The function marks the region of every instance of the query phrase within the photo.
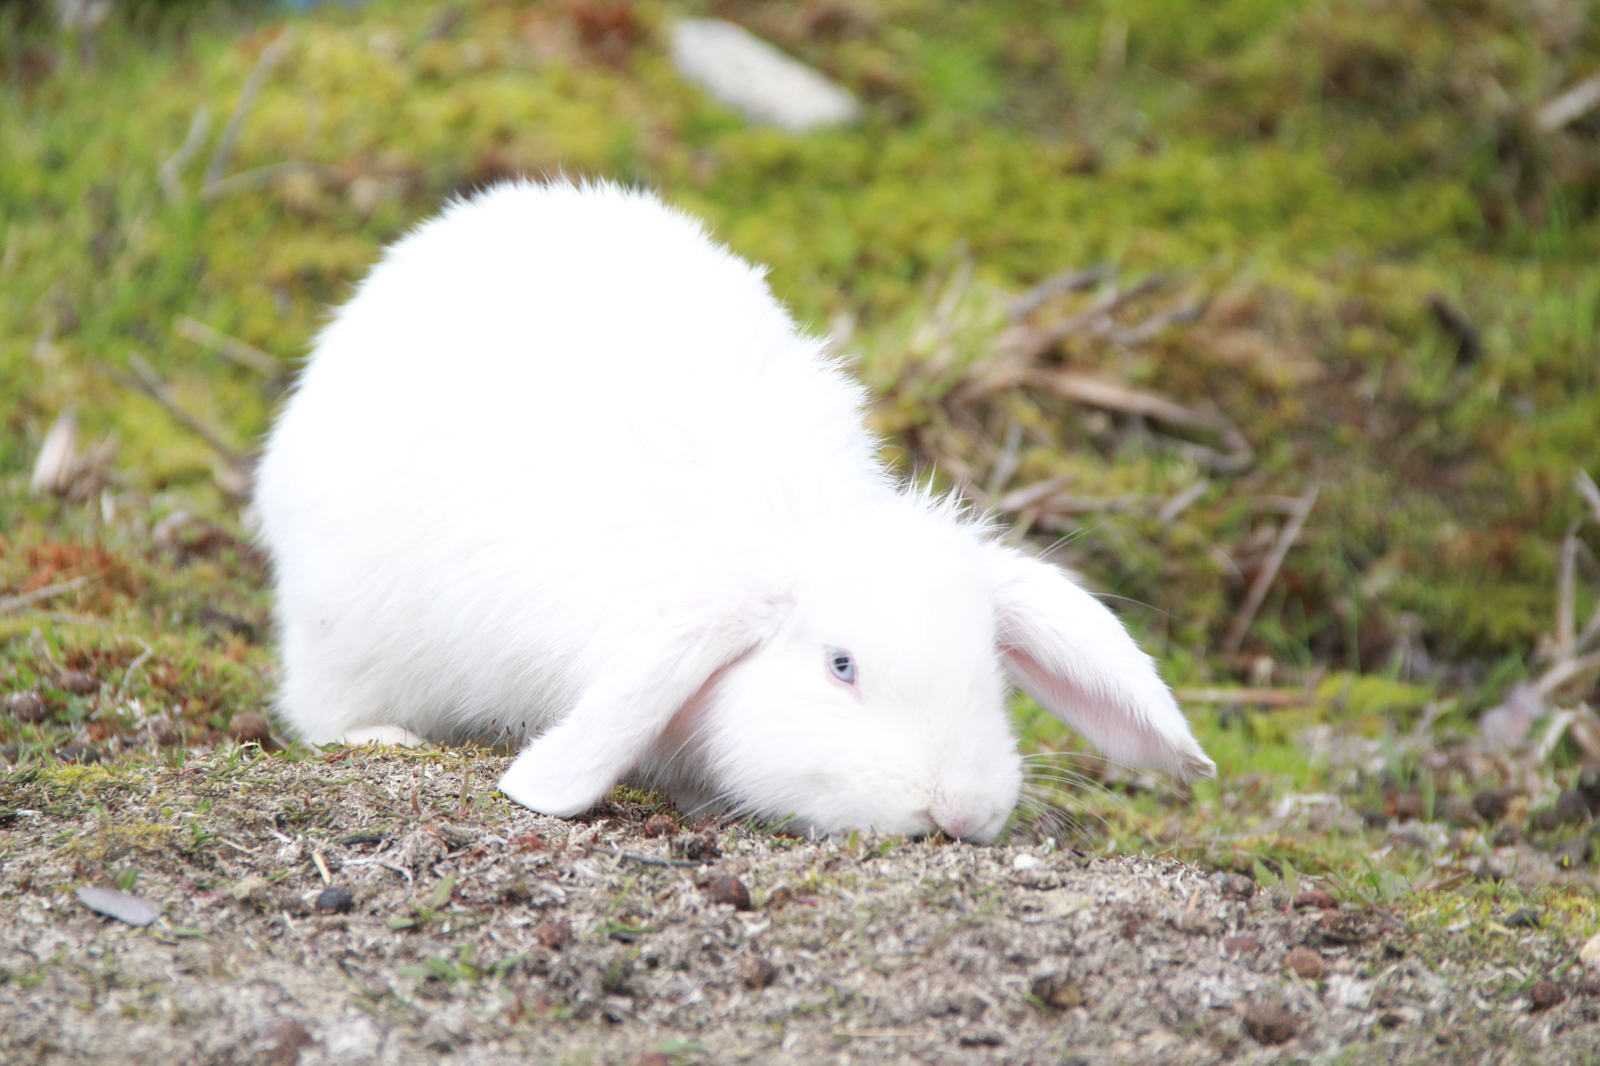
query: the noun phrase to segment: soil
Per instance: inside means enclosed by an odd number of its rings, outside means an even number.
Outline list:
[[[337,748],[296,762],[247,746],[140,767],[72,766],[13,772],[0,782],[0,1061],[7,1063],[741,1063],[845,1063],[1582,1062],[1600,1057],[1600,986],[1569,966],[1578,946],[1524,929],[1526,981],[1492,996],[1470,953],[1443,951],[1438,932],[1410,930],[1400,917],[1307,893],[1302,906],[1245,878],[1155,858],[1093,858],[1053,843],[989,847],[885,837],[809,842],[740,825],[688,827],[649,797],[613,801],[580,821],[559,821],[516,808],[491,788],[505,760],[461,753]],[[85,886],[124,890],[157,905],[161,917],[141,928],[90,910],[74,891]]]

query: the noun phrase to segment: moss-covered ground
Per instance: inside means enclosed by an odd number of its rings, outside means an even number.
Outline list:
[[[1,810],[34,775],[74,760],[176,768],[231,739],[236,716],[270,713],[273,668],[267,575],[243,516],[250,455],[328,306],[347,294],[383,245],[450,196],[514,174],[606,177],[656,187],[747,257],[770,265],[774,291],[856,362],[893,460],[994,510],[1115,598],[1180,692],[1220,777],[1187,793],[1101,765],[1033,706],[1017,708],[1041,789],[1015,839],[1064,838],[1097,855],[1155,851],[1274,884],[1312,879],[1352,904],[1404,915],[1453,951],[1525,907],[1574,948],[1600,925],[1592,887],[1588,763],[1600,760],[1594,639],[1583,636],[1600,603],[1600,504],[1588,506],[1581,475],[1600,476],[1600,109],[1570,106],[1600,69],[1600,13],[1578,0],[1172,0],[625,3],[378,0],[290,14],[266,6],[128,3],[97,29],[58,30],[40,5],[0,4],[0,666]],[[738,21],[842,81],[867,104],[856,127],[799,136],[748,125],[675,77],[664,44],[671,18],[707,13]],[[1539,680],[1526,741],[1486,738],[1483,713]],[[77,426],[62,463],[38,461],[64,414]],[[112,877],[111,858],[82,855],[84,880]],[[1071,292],[1046,283],[1068,271],[1089,272]]]

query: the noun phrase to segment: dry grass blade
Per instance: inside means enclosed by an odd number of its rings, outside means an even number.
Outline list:
[[[1015,323],[1026,317],[1051,299],[1068,293],[1085,291],[1109,279],[1113,273],[1109,266],[1102,265],[1093,268],[1063,272],[1052,276],[1039,283],[1025,293],[1012,304],[1008,312],[1008,318]]]
[[[1015,325],[1003,332],[996,345],[998,363],[1030,364],[1045,355],[1069,337],[1080,335],[1110,336],[1117,328],[1112,316],[1124,307],[1167,286],[1169,280],[1163,275],[1151,275],[1125,291],[1113,286],[1088,309],[1052,326],[1040,329],[1023,325]]]
[[[1029,485],[1006,494],[996,503],[996,508],[1003,513],[1017,513],[1032,507],[1053,494],[1071,480],[1065,477],[1054,477]]]
[[[1315,702],[1314,695],[1302,689],[1284,688],[1188,688],[1175,690],[1174,694],[1180,703],[1228,704],[1281,707],[1296,706],[1307,706]]]
[[[1570,524],[1563,538],[1558,573],[1558,601],[1555,640],[1555,657],[1558,661],[1568,659],[1574,654],[1576,637],[1575,614],[1575,581],[1577,534],[1582,523],[1581,519]]]
[[[225,443],[217,431],[200,418],[183,408],[164,381],[142,358],[135,354],[129,356],[129,364],[135,375],[128,375],[115,368],[101,364],[102,368],[113,378],[151,398],[167,410],[172,417],[205,441],[234,471],[247,472],[250,467],[244,456]]]
[[[1160,525],[1167,526],[1176,520],[1179,515],[1203,495],[1211,486],[1209,479],[1201,478],[1172,497],[1157,511],[1156,520]]]
[[[1233,619],[1223,644],[1223,654],[1230,656],[1236,655],[1250,626],[1254,619],[1289,550],[1298,538],[1319,494],[1320,485],[1314,484],[1308,492],[1300,498],[1300,506],[1288,518],[1276,539],[1268,556],[1258,571],[1244,601]]]
[[[222,332],[207,324],[187,316],[179,316],[174,322],[174,330],[179,336],[216,351],[233,362],[270,378],[276,378],[284,375],[284,365],[274,356],[256,347]]]
[[[1579,469],[1575,475],[1574,480],[1574,485],[1589,507],[1595,522],[1600,525],[1600,488],[1585,470]]]
[[[1596,75],[1561,93],[1541,106],[1536,115],[1536,123],[1541,130],[1548,133],[1556,131],[1581,118],[1600,105],[1600,75]]]
[[[263,50],[250,74],[204,175],[203,190],[208,198],[213,196],[229,165],[239,133],[268,75],[286,53],[291,42],[291,35],[285,31],[269,43]]]
[[[158,177],[164,193],[168,200],[174,202],[182,199],[185,193],[181,178],[181,171],[198,152],[209,129],[210,122],[208,109],[203,106],[196,111],[187,134],[178,151],[159,167]]]
[[[1153,419],[1176,427],[1215,434],[1227,450],[1221,452],[1206,446],[1185,442],[1184,450],[1194,459],[1222,473],[1237,473],[1247,468],[1253,460],[1253,451],[1240,430],[1221,413],[1187,407],[1159,394],[1071,371],[1034,370],[1024,375],[1023,382],[1053,392],[1061,397],[1088,405]]]
[[[33,604],[80,588],[96,579],[96,575],[85,575],[60,583],[43,587],[27,593],[0,598],[0,614],[6,614]]]
[[[1542,697],[1549,697],[1573,681],[1587,677],[1591,672],[1600,671],[1600,650],[1582,656],[1564,659],[1554,665],[1540,677],[1536,685],[1537,690]]]
[[[293,174],[304,173],[317,177],[325,177],[335,174],[334,168],[319,164],[299,162],[277,163],[240,172],[207,185],[203,194],[210,201],[232,193],[268,185],[280,178]]]

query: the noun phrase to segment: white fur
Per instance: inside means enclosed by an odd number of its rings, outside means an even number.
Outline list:
[[[440,742],[507,741],[524,747],[500,783],[512,800],[563,817],[588,809],[625,776],[666,788],[685,807],[740,810],[824,833],[855,827],[992,840],[1018,799],[1022,771],[1004,705],[1008,676],[1117,759],[1192,775],[1212,772],[1166,687],[1112,615],[1058,570],[998,545],[947,505],[896,487],[861,422],[862,393],[785,314],[756,270],[709,240],[698,224],[647,195],[610,187],[511,183],[457,205],[396,244],[328,327],[267,444],[256,482],[262,537],[275,562],[285,675],[280,708],[309,741],[326,742],[372,726],[394,726]],[[853,687],[833,677],[826,656],[846,649],[860,672]]]

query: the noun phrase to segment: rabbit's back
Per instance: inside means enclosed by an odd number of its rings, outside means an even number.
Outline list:
[[[275,559],[285,663],[284,711],[314,741],[366,724],[402,724],[431,737],[520,739],[567,705],[600,667],[608,639],[721,569],[747,564],[805,520],[890,493],[859,418],[860,390],[824,358],[816,341],[800,335],[757,271],[708,240],[697,224],[646,196],[614,188],[514,184],[457,205],[394,246],[325,331],[263,454],[256,491],[264,541]]]

